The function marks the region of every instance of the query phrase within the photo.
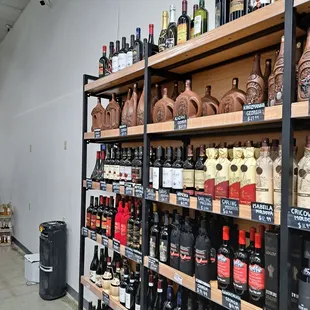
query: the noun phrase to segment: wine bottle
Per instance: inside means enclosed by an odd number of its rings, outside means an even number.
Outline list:
[[[255,237],[256,229],[255,227],[251,227],[250,230],[250,242],[248,248],[247,246],[248,257],[250,257],[250,255],[254,253],[255,245],[254,247],[255,243]]]
[[[299,277],[298,286],[299,290],[298,305],[298,309],[305,309],[305,310],[310,308],[310,292],[309,288],[310,278],[310,241],[308,240],[304,240],[304,243],[302,268],[298,273]]]
[[[138,203],[136,215],[134,220],[133,229],[133,247],[134,249],[139,251],[141,250],[142,240],[142,220],[141,216],[142,212],[141,213],[142,207],[142,201],[138,202]]]
[[[107,46],[104,45],[102,48],[102,56],[99,60],[99,78],[103,77],[109,74],[110,74],[109,69],[109,61],[106,55],[107,50]]]
[[[127,246],[133,248],[133,234],[135,214],[134,204],[132,202],[130,212],[130,217],[128,218],[127,225]]]
[[[217,266],[218,274],[217,278],[218,282],[218,287],[219,289],[223,289],[231,291],[232,289],[232,282],[233,260],[233,251],[229,243],[229,227],[224,225],[223,230],[223,243],[219,249],[218,248],[217,259]]]
[[[173,150],[172,147],[167,147],[166,150],[166,156],[167,156],[166,160],[163,165],[163,171],[162,184],[163,188],[165,188],[171,190],[172,186],[172,154]]]
[[[236,20],[244,15],[245,9],[244,0],[230,0],[229,20],[230,21]]]
[[[138,26],[138,28],[136,28],[136,38],[134,42],[133,55],[133,63],[136,63],[142,60],[143,52],[143,44],[141,40],[141,30]]]
[[[182,149],[183,148],[179,147],[177,149],[177,157],[172,166],[172,181],[173,179],[172,188],[172,192],[176,192],[184,190],[183,189],[183,168],[182,153]]]
[[[194,15],[194,33],[195,37],[196,37],[208,31],[208,12],[205,8],[205,0],[200,0],[199,3],[199,7],[196,11]]]
[[[101,221],[102,223],[102,216],[104,208],[104,197],[101,195],[100,194],[99,201],[99,206],[97,211],[96,220],[96,231],[98,234],[102,234]]]
[[[87,209],[86,222],[86,226],[89,230],[91,227],[91,216],[93,208],[94,198],[94,196],[91,196],[90,199],[90,204],[88,208]]]
[[[177,45],[177,32],[176,17],[175,12],[176,14],[176,8],[174,4],[170,5],[170,15],[169,22],[167,30],[166,46],[167,50],[169,48],[171,48]]]
[[[139,278],[139,283],[136,291],[135,300],[135,305],[134,310],[141,310],[141,278]]]
[[[229,198],[235,199],[239,199],[240,195],[240,179],[241,169],[240,171],[242,160],[243,152],[243,148],[240,147],[239,143],[235,143],[233,149],[233,158],[231,162],[230,161],[229,172]]]
[[[184,162],[183,169],[183,186],[184,192],[189,194],[190,195],[194,195],[194,191],[195,169],[194,171],[195,164],[193,158],[193,147],[192,145],[188,145],[187,152],[187,158]]]
[[[126,202],[122,218],[121,219],[121,232],[120,243],[125,246],[126,246],[127,238],[128,225],[128,221],[130,217],[129,208],[129,204],[130,203]]]
[[[122,37],[122,47],[120,51],[119,50],[118,59],[118,70],[122,70],[122,69],[126,68],[127,64],[127,58],[126,41],[126,37]]]
[[[196,310],[196,303],[194,299],[194,294],[193,292],[188,290],[187,292],[187,296],[186,309],[191,310]]]
[[[195,174],[194,172],[195,178],[195,195],[200,194],[198,193],[203,193],[204,189],[205,173],[205,164],[204,166],[205,158],[205,145],[200,145],[199,152],[199,156],[195,164]]]
[[[106,235],[106,229],[107,217],[109,210],[109,197],[106,197],[102,215],[101,224],[102,234],[105,235]]]
[[[120,180],[119,174],[120,168],[120,149],[118,146],[115,150],[115,159],[114,163],[113,178],[114,181],[119,182]]]
[[[115,225],[115,218],[117,211],[115,207],[114,206],[114,202],[113,197],[110,197],[109,202],[110,203],[109,207],[109,211],[107,215],[107,225],[106,236],[111,239],[115,238],[114,237]]]
[[[158,190],[158,189],[162,187],[162,170],[163,162],[162,160],[163,150],[161,146],[159,146],[158,148],[157,146],[156,159],[153,165],[153,188]]]
[[[229,9],[230,1],[226,0],[216,0],[215,3],[215,26],[216,28],[228,22],[229,18]]]
[[[118,301],[119,301],[120,287],[120,262],[116,262],[116,269],[114,273],[113,278],[111,282],[110,291],[111,296]]]
[[[171,310],[169,309],[173,310],[175,306],[173,299],[173,287],[172,285],[168,285],[167,292],[167,299],[164,303],[163,308],[163,310]]]
[[[158,258],[159,246],[159,233],[160,235],[159,226],[159,217],[158,213],[154,213],[154,224],[151,228],[150,235],[150,245],[149,254],[151,257]]]
[[[110,152],[110,162],[109,169],[110,167],[109,174],[109,183],[113,184],[112,183],[114,182],[115,168],[115,148],[113,147],[111,147]]]
[[[127,155],[127,157],[125,161],[125,172],[124,176],[125,178],[125,182],[126,182],[130,183],[132,180],[132,153],[131,148],[128,148]]]
[[[265,283],[265,272],[264,255],[262,251],[261,236],[259,233],[255,233],[255,248],[254,253],[250,256],[249,261],[249,280],[248,284],[249,288],[250,302],[251,303],[259,307],[264,307]]]
[[[224,198],[228,198],[229,194],[229,172],[230,162],[227,157],[228,155],[228,151],[226,145],[226,143],[221,143],[219,149],[218,148],[219,155],[215,165],[216,172],[215,177],[215,198],[218,199]]]
[[[126,297],[126,288],[129,282],[129,272],[127,267],[124,268],[124,273],[122,279],[120,283],[119,296],[119,300],[122,305],[125,305]]]
[[[100,167],[98,177],[98,181],[104,181],[104,173],[105,157],[105,144],[103,144],[101,145],[100,160]]]
[[[96,227],[97,211],[99,206],[98,203],[98,197],[95,197],[95,202],[94,206],[92,210],[91,219],[91,223],[90,228],[91,230],[96,231]]]
[[[105,262],[104,259],[104,248],[101,248],[100,251],[100,259],[96,272],[96,282],[95,282],[97,286],[101,288],[102,286],[102,277],[106,268]]]
[[[108,61],[109,59],[108,68],[109,74],[113,73],[112,72],[112,60],[114,52],[114,42],[110,42],[109,45],[109,56]]]
[[[206,156],[207,158],[204,164],[206,168],[205,172],[204,193],[211,196],[214,200],[215,198],[215,186],[216,166],[216,161],[218,154],[218,149],[215,148],[215,144],[213,143],[208,145],[210,146],[206,149]]]
[[[159,248],[159,258],[160,262],[167,264],[169,264],[169,258],[170,248],[169,250],[170,245],[170,241],[169,227],[169,213],[167,210],[164,215],[164,224],[161,229],[160,233]]]
[[[107,260],[107,266],[105,271],[102,277],[102,287],[104,291],[108,294],[110,294],[110,288],[113,277],[113,269],[111,263],[111,257],[108,257]]]
[[[96,154],[96,159],[95,166],[91,175],[91,179],[94,181],[97,181],[98,179],[98,173],[100,169],[100,151],[97,151]]]
[[[181,230],[180,215],[176,212],[175,217],[175,218],[171,226],[172,226],[171,234],[170,239],[170,265],[172,268],[179,269],[180,255],[180,240]]]
[[[154,24],[149,24],[149,34],[148,43],[153,44],[154,44]]]
[[[153,307],[155,299],[155,291],[154,282],[154,278],[152,274],[151,275],[150,273],[148,282],[147,299],[147,310],[153,310]]]
[[[119,241],[120,241],[121,235],[121,220],[123,216],[123,202],[124,201],[120,200],[118,206],[117,215],[116,213],[115,220],[115,229],[114,238]]]
[[[149,162],[149,188],[152,188],[153,186],[153,162],[154,158],[153,153],[153,149],[154,148],[150,147]]]
[[[190,39],[190,22],[191,24],[190,18],[187,14],[187,7],[188,3],[187,0],[182,0],[182,15],[180,16],[178,20],[177,33],[177,43],[178,45],[184,43],[188,40]]]
[[[110,172],[110,149],[109,145],[106,145],[106,155],[104,165],[104,181],[107,183],[109,183],[110,177],[109,170]]]
[[[195,4],[193,6],[193,15],[191,17],[190,35],[190,37],[191,39],[195,37],[195,13],[197,9],[198,11],[198,6],[199,5]]]
[[[177,293],[177,303],[175,308],[173,309],[176,310],[182,310],[182,293],[183,292],[179,291]]]
[[[118,39],[116,42],[116,48],[114,53],[112,57],[112,72],[114,73],[119,71],[119,62],[118,57],[120,49],[120,42]]]
[[[132,162],[132,183],[142,184],[142,174],[143,156],[143,147],[141,146],[137,148],[136,147],[136,152],[137,152],[135,156],[135,161]]]
[[[101,305],[101,300],[98,300],[97,305],[97,306],[96,310],[102,310]],[[104,309],[103,308],[103,310],[104,310]]]
[[[94,247],[94,254],[93,258],[91,262],[90,269],[90,280],[94,283],[96,283],[96,273],[98,266],[99,262],[98,255],[98,247],[96,244]]]
[[[120,185],[122,185],[123,187],[125,180],[125,162],[127,158],[127,148],[123,148],[121,154],[122,152],[122,155],[120,161],[120,174],[119,172],[120,178]]]
[[[135,304],[134,299],[135,295],[134,282],[135,284],[134,273],[131,273],[129,282],[126,288],[126,296],[125,305],[126,309],[130,310],[134,310]]]
[[[136,177],[136,162],[138,159],[139,154],[138,156],[138,154],[139,150],[138,152],[138,147],[136,147],[135,149],[134,147],[133,155],[133,159],[131,165],[131,170],[132,180],[133,184]]]
[[[156,310],[162,310],[163,308],[163,280],[159,278],[157,284],[157,292],[155,298],[153,309]]]
[[[162,28],[159,37],[158,42],[159,52],[161,52],[165,50],[166,48],[167,32],[168,22],[168,11],[163,11],[162,14]]]
[[[128,50],[127,51],[127,58],[126,56],[127,62],[126,66],[128,67],[132,65],[133,63],[133,53],[135,37],[136,36],[132,35],[130,37],[130,46]]]

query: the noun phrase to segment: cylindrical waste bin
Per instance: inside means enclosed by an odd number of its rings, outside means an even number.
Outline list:
[[[66,223],[59,221],[51,221],[40,224],[40,229],[40,273],[39,294],[42,299],[47,300],[51,300],[59,298],[66,294]]]

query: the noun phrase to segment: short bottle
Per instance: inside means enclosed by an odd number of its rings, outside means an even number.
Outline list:
[[[94,283],[96,283],[96,272],[99,264],[98,253],[98,245],[94,246],[94,254],[93,258],[91,262],[90,269],[90,280]]]
[[[102,48],[102,56],[99,60],[99,78],[103,77],[109,74],[110,74],[109,69],[109,61],[106,55],[107,50],[107,46],[104,45]]]
[[[104,291],[108,294],[110,294],[110,288],[113,277],[113,269],[111,263],[111,257],[108,257],[107,262],[107,266],[102,278],[102,287]]]

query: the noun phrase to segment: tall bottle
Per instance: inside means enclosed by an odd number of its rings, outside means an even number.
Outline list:
[[[260,233],[255,233],[255,248],[254,253],[250,256],[249,261],[249,280],[248,284],[249,288],[250,302],[251,303],[259,307],[264,307],[265,283],[265,268],[264,255],[262,250],[261,237]]]
[[[173,181],[172,172],[172,158],[173,148],[171,147],[167,147],[166,150],[166,160],[163,165],[163,171],[162,184],[163,188],[165,188],[171,190]]]
[[[119,50],[118,59],[118,69],[121,70],[127,67],[127,58],[126,41],[126,37],[122,37],[122,47],[120,51]]]
[[[193,158],[193,146],[189,145],[187,149],[187,158],[184,162],[183,167],[183,191],[188,194],[193,196],[195,191],[194,183],[195,181],[195,164]]]
[[[237,295],[241,296],[241,298],[246,300],[247,299],[248,289],[248,262],[249,258],[248,253],[246,249],[246,238],[245,231],[243,230],[239,230],[239,247],[237,251],[236,251],[234,255],[233,270],[233,284],[234,290]]]
[[[310,292],[309,288],[310,278],[310,241],[308,240],[304,240],[303,251],[303,257],[302,268],[298,273],[299,277],[298,290],[299,288],[298,309],[305,309],[305,310],[310,308]]]
[[[120,283],[119,296],[119,300],[122,305],[125,305],[126,297],[126,288],[129,282],[129,272],[127,267],[124,268],[124,273],[122,279]]]
[[[130,183],[132,180],[132,153],[131,148],[128,148],[127,155],[127,157],[124,163],[125,165],[125,172],[124,176],[125,182],[126,182]]]
[[[136,36],[132,35],[130,37],[130,46],[127,52],[127,58],[126,56],[127,62],[126,66],[128,67],[132,65],[133,63],[133,53],[135,37]]]
[[[110,148],[108,144],[106,146],[106,153],[104,165],[104,181],[107,183],[109,183],[109,177],[110,173],[109,175],[110,165]]]
[[[172,224],[172,228],[170,238],[170,266],[175,269],[179,270],[180,256],[180,244],[181,228],[180,215],[176,212],[175,217],[175,218]]]
[[[135,166],[134,173],[132,176],[132,181],[133,183],[142,184],[142,175],[143,157],[143,148],[144,147],[140,146],[138,148],[138,155]]]
[[[153,186],[153,162],[155,158],[154,157],[153,147],[150,147],[149,162],[149,188],[152,188]]]
[[[298,87],[297,100],[300,101],[307,101],[309,98],[309,85],[308,81],[309,63],[310,38],[310,28],[309,26],[307,33],[307,37],[303,53],[299,61],[298,66]]]
[[[195,13],[197,9],[198,11],[198,6],[199,5],[195,4],[193,6],[193,15],[191,17],[190,33],[190,37],[191,39],[195,37]]]
[[[113,197],[110,197],[110,205],[109,212],[107,218],[107,231],[106,235],[110,238],[112,239],[114,238],[115,226],[115,218],[117,211],[116,207],[114,204],[114,202]]]
[[[118,209],[117,213],[115,217],[115,227],[114,238],[119,241],[120,241],[121,235],[121,218],[122,220],[124,210],[123,209],[123,202],[124,201],[120,200],[118,205]]]
[[[131,273],[129,282],[126,288],[126,296],[125,305],[126,309],[130,310],[134,310],[135,302],[134,304],[135,291],[134,282],[135,284],[134,273]]]
[[[91,217],[93,208],[94,200],[94,196],[91,196],[90,199],[90,204],[88,208],[87,207],[86,222],[86,226],[89,230],[91,227]]]
[[[141,310],[141,277],[139,280],[139,284],[137,290],[136,289],[135,301],[135,305],[134,310]]]
[[[126,201],[123,215],[121,219],[121,230],[120,243],[125,246],[127,241],[128,223],[128,221],[130,217],[129,207],[129,203],[127,202]]]
[[[192,229],[189,217],[186,217],[185,222],[181,231],[180,240],[180,266],[179,270],[191,276],[194,274],[194,252],[195,238]]]
[[[120,42],[118,39],[116,42],[116,46],[115,51],[112,58],[112,70],[113,74],[114,72],[118,72],[119,70],[119,63],[118,56],[120,49]]]
[[[158,147],[157,148],[156,155],[156,159],[153,165],[153,188],[157,190],[162,187],[162,173],[163,159],[162,161],[163,150],[161,146],[160,146]]]
[[[216,28],[228,22],[229,18],[229,8],[230,2],[227,0],[216,0],[215,3],[215,26]]]
[[[99,209],[98,197],[95,197],[95,202],[94,206],[92,210],[91,218],[91,222],[90,229],[94,231],[96,231],[96,227],[97,213],[98,207]]]
[[[170,243],[169,221],[169,213],[167,212],[165,212],[164,217],[164,224],[161,229],[160,233],[159,246],[159,258],[160,262],[167,264],[169,264]]]
[[[113,147],[111,147],[110,152],[110,162],[109,169],[110,167],[109,174],[109,183],[113,184],[112,183],[114,182],[115,170],[115,148]]]
[[[113,269],[111,263],[111,257],[108,257],[107,260],[107,266],[102,278],[102,287],[104,291],[108,294],[110,293],[110,288],[113,277]]]
[[[159,52],[161,52],[165,50],[166,48],[167,32],[168,22],[168,11],[163,11],[162,14],[162,28],[159,37],[158,42]]]
[[[136,28],[136,40],[134,41],[133,56],[133,63],[136,63],[142,60],[143,54],[143,44],[141,40],[141,28],[137,27],[139,28]]]
[[[215,148],[215,144],[210,144],[208,148],[206,150],[206,156],[207,158],[204,164],[206,168],[205,172],[204,191],[205,195],[210,195],[214,200],[215,198],[215,186],[216,166],[216,161],[218,154],[218,149]]]
[[[268,98],[268,80],[271,74],[272,70],[272,60],[270,59],[266,59],[265,64],[265,68],[263,77],[264,81],[264,87],[265,85],[264,92],[264,102],[266,102],[267,104]]]
[[[219,149],[218,148],[219,154],[217,161],[216,159],[216,163],[215,168],[216,168],[215,183],[215,198],[217,199],[224,198],[228,198],[229,194],[229,172],[230,162],[227,157],[228,155],[228,150],[226,146],[226,143],[221,143]]]
[[[133,225],[133,247],[134,249],[139,251],[141,250],[142,242],[142,221],[141,214],[142,216],[141,209],[142,205],[141,201],[139,202],[138,203],[137,210]]]
[[[190,25],[191,21],[189,16],[187,14],[187,7],[188,3],[187,0],[182,0],[182,14],[179,18],[178,20],[177,33],[177,43],[178,45],[184,43],[188,40],[190,39]]]
[[[223,243],[219,249],[218,248],[217,257],[217,263],[218,277],[217,275],[218,285],[219,289],[222,289],[231,291],[233,282],[232,280],[233,264],[233,257],[234,259],[233,251],[229,243],[229,227],[224,225],[223,230]]]
[[[166,39],[166,49],[171,48],[177,45],[177,34],[176,15],[176,8],[174,4],[170,5],[170,15],[169,22],[167,30]]]
[[[104,45],[102,48],[102,56],[99,60],[99,78],[103,77],[110,74],[109,69],[109,60],[106,55],[107,50],[107,46]]]
[[[248,257],[250,257],[250,255],[254,253],[255,245],[255,237],[256,229],[255,227],[251,227],[250,230],[250,241],[249,245],[246,250],[247,250],[248,254]]]
[[[229,18],[229,21],[232,21],[237,19],[243,16],[245,11],[245,4],[244,0],[238,1],[234,0],[230,0]]]
[[[114,42],[110,42],[109,47],[109,67],[108,71],[109,69],[109,74],[113,73],[112,72],[112,60],[114,52]]]
[[[134,205],[132,202],[130,212],[130,216],[127,222],[127,240],[126,245],[129,247],[133,248],[133,231],[134,227],[135,211]]]
[[[97,151],[96,154],[96,159],[95,166],[91,175],[91,178],[93,181],[97,181],[98,179],[98,175],[100,168],[100,151]]]
[[[155,299],[155,291],[154,282],[154,278],[152,274],[151,275],[150,273],[148,282],[147,299],[147,310],[153,310],[153,307]]]
[[[235,199],[239,199],[240,197],[240,181],[241,169],[240,171],[241,166],[243,153],[243,149],[237,144],[236,143],[233,149],[233,159],[230,164],[229,171],[229,198]]]
[[[125,179],[125,162],[127,158],[127,148],[122,148],[121,153],[122,155],[121,156],[119,168],[120,166],[120,174],[119,172],[120,180],[120,185],[124,185]]]
[[[163,280],[159,278],[157,284],[157,292],[155,298],[153,309],[156,310],[162,310],[163,308],[163,301],[164,303],[163,296]]]
[[[102,221],[102,216],[104,209],[104,198],[101,194],[99,198],[100,199],[99,204],[99,206],[97,210],[96,221],[96,233],[101,234],[102,234],[102,229],[101,225]]]
[[[100,163],[100,167],[99,172],[100,170],[98,177],[98,181],[104,181],[104,173],[105,157],[105,144],[102,144],[101,147]]]
[[[149,254],[151,257],[158,258],[159,256],[159,241],[160,237],[159,222],[159,217],[158,213],[154,213],[154,224],[151,228],[150,235],[150,245]]]
[[[94,254],[90,267],[90,280],[94,283],[96,283],[96,272],[99,264],[98,253],[98,245],[94,246]]]
[[[179,147],[177,149],[177,154],[176,159],[172,165],[172,191],[175,192],[182,191],[183,189],[183,168],[182,153],[182,149],[183,148]]]
[[[280,51],[276,60],[274,69],[275,93],[275,105],[279,105],[283,104],[283,83],[284,63],[284,36],[282,36],[281,39]]]
[[[205,145],[200,145],[199,152],[199,156],[195,164],[195,195],[199,194],[204,192],[205,170],[205,164],[204,166],[205,158]]]
[[[177,293],[177,303],[175,308],[173,309],[176,310],[182,310],[182,293],[183,292],[179,291]]]
[[[205,0],[200,0],[199,3],[199,7],[196,11],[194,15],[194,33],[195,37],[196,37],[208,31],[208,12],[205,8]]]
[[[297,206],[300,207],[305,208],[309,208],[310,204],[309,205],[310,199],[310,189],[309,182],[310,176],[309,172],[310,166],[310,136],[307,136],[304,151],[304,155],[300,160],[298,164],[298,179],[297,200]]]
[[[101,226],[103,236],[104,235],[106,235],[107,227],[107,218],[109,211],[109,197],[106,197],[106,200],[102,215]]]

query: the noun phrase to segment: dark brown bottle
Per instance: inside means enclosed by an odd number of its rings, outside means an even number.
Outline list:
[[[99,206],[97,211],[96,220],[96,232],[99,234],[103,233],[102,232],[101,226],[102,216],[104,208],[104,197],[101,195],[100,194],[99,201]]]
[[[180,147],[177,148],[177,153],[176,160],[173,162],[172,167],[173,168],[172,173],[173,182],[172,187],[172,192],[184,191],[183,190],[183,169],[182,152],[182,148]]]
[[[140,201],[137,206],[136,211],[136,215],[134,220],[133,229],[133,247],[134,249],[139,251],[141,250],[142,240],[142,217],[141,219],[142,214],[141,209],[142,211],[142,202]]]
[[[99,179],[100,171],[101,162],[100,159],[100,151],[97,151],[96,154],[96,161],[95,166],[91,175],[91,179],[94,181],[97,181]]]
[[[234,254],[229,242],[230,237],[229,236],[229,232],[230,230],[228,226],[224,226],[223,229],[223,243],[219,249],[218,248],[217,257],[217,269],[218,277],[217,275],[218,284],[218,288],[221,289],[232,291],[233,287],[233,279],[232,275],[233,271],[233,262]]]
[[[272,63],[271,59],[266,59],[265,64],[264,77],[263,75],[264,83],[264,102],[268,103],[267,102],[268,98],[268,80],[271,73],[272,68],[271,70]]]
[[[246,102],[249,104],[257,103],[261,103],[264,102],[264,96],[265,88],[264,79],[261,72],[260,63],[260,54],[256,54],[254,57],[254,61],[253,65],[252,70],[248,78],[246,88]]]
[[[255,235],[255,248],[254,253],[250,256],[249,261],[249,278],[248,285],[249,289],[250,303],[251,303],[259,307],[264,307],[265,283],[265,267],[264,256],[262,250],[261,236],[258,232]]]
[[[164,224],[161,229],[160,233],[159,248],[159,258],[160,262],[167,264],[169,264],[170,248],[170,242],[169,219],[169,213],[167,210],[164,215]]]
[[[247,248],[248,256],[249,256],[254,253],[255,243],[255,237],[256,229],[255,227],[251,227],[250,230],[250,242],[248,247]]]
[[[91,216],[91,220],[90,229],[94,231],[96,231],[96,226],[97,212],[99,205],[98,201],[98,197],[95,197],[95,202],[94,206],[92,210]]]
[[[162,187],[162,173],[163,159],[162,161],[163,153],[163,149],[160,145],[157,149],[156,154],[156,159],[153,165],[153,188],[157,190]]]
[[[99,60],[99,78],[103,77],[110,74],[112,72],[109,72],[109,60],[106,55],[107,50],[107,46],[104,45],[102,48],[102,56]]]
[[[184,162],[183,169],[183,190],[184,192],[189,194],[190,195],[194,195],[195,189],[195,164],[193,158],[193,146],[189,145],[187,149],[187,158]]]
[[[94,283],[96,283],[96,272],[99,264],[98,253],[98,245],[95,245],[94,248],[94,254],[93,258],[91,262],[90,269],[90,280]]]
[[[179,95],[178,86],[178,81],[175,81],[174,84],[173,92],[171,98],[174,102]]]
[[[167,147],[166,150],[166,159],[163,165],[163,171],[162,184],[163,188],[165,188],[171,190],[172,186],[173,179],[172,176],[172,158],[173,148],[171,147]]]
[[[281,39],[280,51],[276,60],[274,70],[275,90],[275,105],[279,105],[283,104],[283,82],[284,62],[284,36],[282,36]]]
[[[139,28],[136,28],[136,40],[134,41],[133,52],[133,63],[136,63],[142,60],[143,48],[143,44],[141,40],[141,28],[137,27]]]
[[[159,217],[158,213],[154,213],[154,224],[151,228],[150,235],[150,245],[149,254],[150,256],[158,259],[159,255],[159,244],[160,232],[159,221]]]
[[[91,227],[91,216],[93,208],[94,200],[94,196],[91,196],[90,199],[90,204],[88,208],[87,209],[86,222],[86,226],[89,230]]]
[[[199,152],[199,156],[196,162],[195,167],[195,195],[199,194],[204,192],[205,170],[206,169],[204,164],[205,160],[205,145],[200,145]]]
[[[186,42],[186,41],[190,39],[190,26],[191,22],[190,18],[187,14],[187,10],[188,4],[187,0],[182,0],[182,14],[179,18],[178,20],[177,31],[177,43],[178,45]]]
[[[181,225],[180,216],[177,212],[175,215],[174,221],[172,223],[171,227],[172,227],[171,231],[170,240],[170,265],[172,268],[179,269],[180,257],[180,245]]]

